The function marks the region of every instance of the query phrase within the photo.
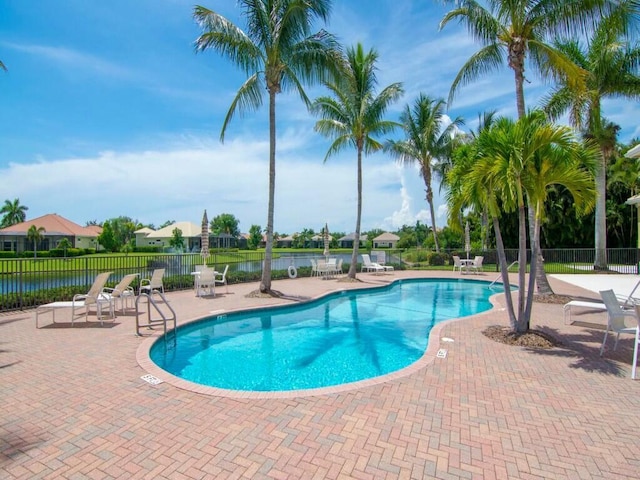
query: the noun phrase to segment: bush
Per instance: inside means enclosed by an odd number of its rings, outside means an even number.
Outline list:
[[[72,248],[67,248],[65,253],[65,249],[56,248],[49,251],[49,256],[52,257],[65,257],[73,257],[80,256],[84,253],[84,249]]]
[[[135,252],[144,253],[160,253],[161,251],[161,247],[149,246],[141,246],[139,247],[135,247],[133,251]]]
[[[449,258],[448,255],[447,255],[440,253],[434,252],[432,252],[428,254],[428,261],[429,265],[434,266],[443,266],[445,265],[445,261]]]
[[[0,258],[15,258],[17,257],[16,252],[12,251],[0,251]]]

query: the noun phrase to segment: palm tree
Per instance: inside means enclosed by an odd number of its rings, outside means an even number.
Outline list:
[[[512,69],[514,73],[518,119],[526,115],[524,96],[525,68],[525,59],[544,76],[561,80],[577,90],[584,89],[584,72],[564,54],[547,41],[549,37],[565,34],[584,33],[603,12],[607,12],[616,2],[609,0],[583,0],[579,1],[555,0],[487,0],[488,9],[473,0],[454,0],[458,7],[447,13],[440,23],[440,30],[453,20],[464,23],[472,36],[484,46],[463,65],[452,84],[449,97],[451,103],[459,87],[476,79],[483,74],[495,71],[505,63]],[[537,282],[540,294],[553,294],[545,274],[541,255],[535,259],[539,268]],[[533,212],[529,212],[529,222],[533,226]]]
[[[615,11],[600,22],[592,37],[585,44],[575,39],[556,42],[556,48],[563,53],[586,72],[586,88],[577,90],[565,82],[561,82],[545,100],[545,110],[553,120],[568,112],[572,124],[584,133],[587,138],[594,139],[601,147],[601,160],[597,166],[595,177],[597,200],[595,212],[595,252],[594,269],[607,269],[606,246],[606,167],[615,147],[618,127],[604,119],[602,115],[602,101],[606,98],[627,98],[633,100],[640,98],[640,77],[637,72],[640,61],[640,48],[636,43],[632,46],[626,38],[633,16],[633,2],[623,1]]]
[[[464,123],[460,116],[445,126],[445,101],[441,99],[435,99],[420,93],[412,109],[408,104],[400,116],[400,121],[405,134],[405,140],[389,140],[385,146],[385,150],[391,153],[400,163],[407,164],[419,163],[420,172],[426,186],[426,199],[430,209],[431,223],[434,239],[436,252],[439,252],[432,187],[432,163],[438,158],[447,156],[452,142],[453,134],[456,128]]]
[[[313,103],[312,111],[321,117],[316,124],[315,129],[324,136],[334,139],[323,161],[349,146],[355,147],[357,154],[357,204],[356,225],[351,263],[347,278],[356,279],[357,261],[360,237],[362,202],[362,155],[380,151],[384,146],[373,136],[388,133],[400,125],[395,122],[385,120],[384,116],[390,104],[400,98],[403,92],[402,85],[398,82],[385,87],[376,97],[375,88],[377,83],[376,72],[377,53],[373,48],[366,53],[361,44],[347,49],[345,71],[332,82],[325,84],[333,96],[318,97]]]
[[[249,25],[246,33],[224,17],[202,6],[195,6],[194,17],[204,32],[196,41],[196,51],[212,49],[229,59],[243,70],[249,77],[240,88],[232,102],[223,123],[220,138],[223,142],[226,129],[237,110],[254,110],[262,105],[262,96],[265,88],[269,97],[269,133],[270,139],[268,213],[266,229],[266,242],[264,266],[259,290],[264,293],[271,292],[271,267],[274,224],[276,129],[276,95],[282,91],[295,90],[308,106],[309,101],[303,89],[303,83],[312,83],[325,80],[327,72],[338,70],[340,55],[338,45],[333,36],[323,30],[311,35],[311,26],[316,19],[327,21],[331,6],[330,0],[274,0],[268,1],[238,0]]]
[[[7,199],[3,206],[0,210],[0,214],[3,214],[2,221],[0,225],[3,228],[24,222],[26,218],[26,212],[29,208],[25,206],[20,204],[19,198],[15,198],[13,202]]]
[[[29,240],[33,242],[34,260],[37,256],[37,243],[42,240],[44,231],[46,231],[44,227],[36,227],[35,225],[31,225],[28,230],[26,235]]]
[[[533,236],[531,248],[534,255],[539,252],[540,223],[544,216],[544,205],[549,191],[556,185],[563,185],[572,195],[577,209],[584,214],[594,205],[593,177],[590,170],[595,162],[597,151],[593,146],[587,147],[575,138],[570,127],[547,124],[543,113],[535,111],[516,121],[500,117],[490,129],[480,134],[476,142],[473,155],[462,156],[462,165],[454,167],[448,178],[452,187],[450,211],[455,213],[461,205],[472,205],[477,211],[486,204],[493,221],[504,286],[509,286],[506,261],[500,233],[498,218],[501,210],[509,212],[518,210],[519,266],[518,276],[519,286],[517,315],[515,311],[508,312],[515,332],[528,331],[531,313],[536,264],[532,261],[529,282],[526,289],[526,253],[527,249],[526,216],[527,205],[534,214]]]

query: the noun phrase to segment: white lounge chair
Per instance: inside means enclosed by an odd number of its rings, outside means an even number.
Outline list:
[[[227,264],[222,274],[218,273],[220,272],[215,272],[215,284],[225,285],[225,292],[228,293],[227,275],[229,267],[229,265]]]
[[[627,327],[625,323],[625,317],[631,317],[637,320],[636,310],[623,310],[614,291],[610,290],[600,291],[600,294],[606,307],[608,318],[607,325],[599,355],[603,355],[609,331],[616,334],[616,338],[613,350],[616,350],[620,334],[622,333],[637,334],[637,325],[633,327]]]
[[[574,300],[573,300],[563,305],[563,318],[565,324],[569,324],[573,323],[571,315],[572,311],[574,307],[601,310],[606,310],[605,303]]]
[[[152,291],[156,290],[160,291],[164,294],[163,278],[165,271],[164,267],[153,271],[150,279],[142,279],[140,283],[140,293],[147,292],[151,294]]]
[[[363,262],[361,269],[361,272],[372,272],[376,273],[385,271],[384,267],[376,263],[371,261],[369,254],[361,254]]]
[[[104,289],[107,281],[112,272],[105,272],[97,275],[89,291],[85,294],[75,294],[72,301],[72,319],[76,317],[76,308],[85,308],[85,322],[87,319],[90,306],[96,306],[96,314],[102,325],[103,325],[102,309],[107,306],[111,319],[115,318],[113,298],[108,294],[104,293]]]
[[[125,307],[132,308],[135,297],[135,292],[131,284],[138,274],[126,274],[116,286],[112,288],[106,287],[102,290],[105,294],[110,295],[116,304],[119,299],[122,312],[124,315]],[[129,307],[128,303],[132,303],[131,307]]]

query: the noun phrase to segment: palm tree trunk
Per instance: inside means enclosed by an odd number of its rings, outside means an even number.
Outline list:
[[[520,204],[518,212],[519,222],[519,263],[518,276],[519,280],[518,305],[517,315],[518,325],[518,330],[520,329],[520,325],[523,321],[526,278],[527,258],[527,246],[526,237],[527,233],[525,216],[526,217],[524,204]]]
[[[523,321],[519,326],[520,327],[519,332],[525,332],[529,330],[533,303],[535,283],[531,279],[533,278],[537,278],[538,266],[538,261],[532,261],[530,271],[530,280],[527,289],[527,294],[526,303]],[[540,215],[539,213],[540,205],[537,206],[538,211],[534,213],[534,220],[532,229],[534,234],[531,243],[532,258],[542,258],[540,251],[540,220],[539,222]],[[529,211],[534,210],[530,208]]]
[[[422,169],[423,177],[425,182],[426,188],[426,199],[428,203],[430,209],[431,223],[434,239],[434,243],[435,251],[439,253],[439,246],[436,227],[435,212],[433,202],[433,192],[431,184],[431,173],[429,168],[423,165]]]
[[[497,217],[493,217],[493,224],[496,240],[496,245],[502,281],[505,291],[505,300],[509,317],[511,328],[514,332],[516,330],[517,320],[514,310],[512,295],[511,295],[507,261],[504,249],[504,245],[498,219]]]
[[[356,279],[357,267],[357,262],[359,246],[361,222],[362,198],[362,147],[358,144],[357,155],[357,188],[358,192],[357,203],[357,210],[356,227],[354,237],[354,242],[350,267],[347,278]]]
[[[274,204],[275,194],[275,178],[276,174],[275,170],[276,132],[275,98],[276,92],[269,90],[269,113],[270,135],[269,168],[269,184],[268,207],[268,214],[266,230],[266,238],[265,255],[260,288],[260,293],[269,293],[271,290],[271,267],[272,259],[273,237]]]
[[[534,279],[537,287],[537,293],[542,296],[553,295],[554,292],[549,283],[544,268],[544,261],[539,244],[539,233],[537,243],[538,247],[535,252],[532,248],[532,268],[530,274],[530,279]],[[532,208],[528,208],[528,213],[530,240],[532,247],[535,240],[535,216]],[[533,267],[534,262],[535,264],[535,270]]]
[[[597,164],[595,173],[596,195],[595,220],[595,251],[594,270],[607,270],[606,233],[607,230],[606,221],[606,153],[603,148],[601,161]]]

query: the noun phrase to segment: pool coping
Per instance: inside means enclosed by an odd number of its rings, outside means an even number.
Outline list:
[[[158,332],[146,336],[136,349],[136,361],[143,370],[162,382],[183,390],[204,395],[240,399],[284,399],[328,395],[336,394],[371,387],[409,376],[425,368],[433,363],[438,359],[437,352],[447,344],[441,337],[440,332],[444,327],[453,323],[492,314],[506,308],[496,299],[505,292],[496,292],[488,298],[492,308],[476,314],[451,319],[440,322],[433,326],[430,333],[426,350],[420,358],[408,366],[390,373],[368,379],[332,386],[307,389],[280,391],[256,391],[234,390],[202,385],[182,379],[161,368],[152,361],[149,354],[152,347],[162,334]],[[408,279],[397,279],[386,285],[377,287],[365,286],[348,289],[338,289],[318,295],[302,302],[299,304],[309,303],[340,292],[375,288],[384,288],[397,282],[405,281]],[[224,315],[230,313],[281,307],[287,304],[280,305],[218,310],[215,314]],[[180,324],[179,327],[198,322],[210,316],[210,314],[188,319]],[[461,279],[486,283],[492,283],[484,280]],[[444,280],[448,277],[435,277]]]

